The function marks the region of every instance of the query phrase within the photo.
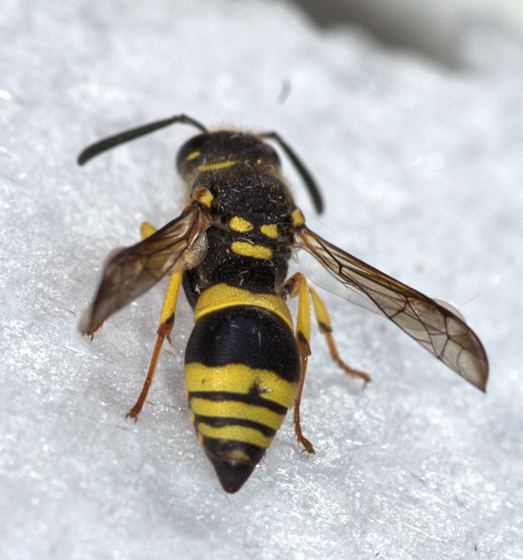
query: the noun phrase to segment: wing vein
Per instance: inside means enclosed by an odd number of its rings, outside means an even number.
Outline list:
[[[299,247],[305,250],[318,260],[321,264],[345,286],[347,299],[365,307],[361,300],[371,304],[370,309],[386,317],[438,359],[481,390],[485,390],[488,374],[488,361],[483,346],[474,331],[458,316],[432,299],[374,268],[355,257],[343,251],[302,225],[296,232]]]

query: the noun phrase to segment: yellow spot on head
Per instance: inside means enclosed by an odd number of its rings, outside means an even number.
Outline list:
[[[292,212],[291,216],[293,223],[294,226],[298,227],[304,224],[305,222],[304,216],[301,210],[297,208]]]
[[[196,150],[192,152],[186,157],[186,161],[190,161],[197,158],[200,154],[201,152],[198,150]]]
[[[254,258],[259,259],[270,259],[273,254],[272,249],[261,245],[254,245],[246,242],[236,241],[231,244],[231,248],[233,252],[240,255]]]
[[[233,230],[237,232],[246,232],[251,231],[254,227],[252,223],[239,216],[235,216],[229,220],[229,227]]]
[[[278,226],[275,224],[265,224],[260,227],[260,229],[261,233],[270,238],[275,239],[278,237],[279,233]]]
[[[230,168],[238,164],[240,162],[237,160],[225,160],[227,161],[206,164],[198,165],[198,171],[203,172],[208,171],[212,171]]]

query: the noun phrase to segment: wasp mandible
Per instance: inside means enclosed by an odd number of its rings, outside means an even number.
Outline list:
[[[190,200],[179,216],[158,230],[146,222],[141,228],[142,241],[111,256],[105,265],[98,290],[80,325],[81,333],[92,335],[109,316],[148,290],[166,275],[170,275],[154,348],[143,389],[127,416],[136,419],[144,404],[164,340],[171,338],[180,286],[193,309],[195,323],[185,351],[185,385],[190,414],[199,441],[215,469],[222,487],[230,494],[240,489],[264,454],[289,409],[294,403],[294,426],[297,439],[307,452],[315,452],[311,442],[301,433],[300,404],[310,350],[311,306],[331,355],[346,373],[369,382],[369,375],[348,366],[338,354],[327,309],[316,291],[300,272],[287,279],[289,260],[294,249],[302,249],[314,257],[345,289],[345,297],[388,318],[430,353],[483,392],[488,378],[488,362],[483,346],[474,332],[450,306],[430,298],[383,273],[328,242],[306,226],[302,211],[296,206],[282,173],[279,155],[268,141],[275,142],[296,168],[310,194],[317,212],[322,212],[323,204],[319,189],[309,171],[291,147],[275,131],[256,134],[225,129],[212,131],[183,113],[111,136],[86,148],[77,159],[81,165],[106,150],[175,123],[191,125],[201,131],[181,146],[177,156],[177,168],[185,183]],[[296,328],[286,302],[290,296],[298,298]]]

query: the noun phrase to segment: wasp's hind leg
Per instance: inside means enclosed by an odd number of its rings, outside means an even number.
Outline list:
[[[175,271],[171,275],[163,304],[160,320],[160,324],[157,330],[157,338],[143,387],[141,392],[135,404],[129,411],[126,416],[132,418],[136,421],[138,416],[142,409],[152,382],[163,342],[166,338],[171,344],[170,334],[174,325],[176,305],[178,300],[179,290],[183,275],[183,271]],[[157,230],[150,224],[146,222],[141,225],[141,234],[142,238],[147,238]]]
[[[309,286],[303,274],[297,272],[287,280],[284,288],[286,293],[293,297],[299,297],[296,334],[301,366],[300,379],[295,399],[294,414],[294,426],[297,439],[304,446],[304,450],[310,453],[314,453],[314,448],[310,441],[304,436],[301,429],[300,406],[306,372],[308,358],[311,354],[310,343],[311,317],[309,296],[312,300],[315,314],[321,333],[325,336],[331,356],[336,363],[348,374],[363,380],[366,385],[371,379],[367,373],[350,367],[340,358],[332,333],[332,329],[328,313],[324,304],[314,289]]]
[[[332,358],[344,371],[346,373],[354,377],[361,378],[364,382],[364,386],[371,380],[370,376],[364,372],[350,367],[340,358],[332,333],[332,328],[329,315],[323,302],[316,292],[313,288],[309,288],[316,317],[320,331],[324,335]]]
[[[304,446],[304,450],[310,453],[315,453],[312,443],[303,435],[301,428],[300,409],[301,398],[304,385],[308,358],[311,354],[310,346],[309,342],[310,338],[310,313],[309,288],[306,279],[301,273],[297,273],[288,279],[285,288],[290,297],[299,297],[296,335],[297,343],[300,356],[300,378],[295,399],[294,412],[294,425],[295,433],[299,443]]]

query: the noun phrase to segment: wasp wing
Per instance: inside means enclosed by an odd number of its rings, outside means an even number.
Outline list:
[[[181,215],[142,241],[130,247],[120,250],[110,256],[104,268],[101,281],[93,302],[82,319],[80,326],[81,334],[93,334],[109,316],[145,292],[176,266],[187,268],[194,266],[202,259],[206,251],[206,243],[202,243],[201,236],[210,225],[208,214],[197,205],[191,205],[184,210]]]
[[[375,311],[389,319],[423,347],[461,376],[479,389],[485,392],[488,375],[488,360],[481,342],[473,331],[447,304],[443,305],[385,274],[338,248],[307,228],[303,227],[296,232],[299,247],[304,249],[314,257],[345,286],[348,300]]]

